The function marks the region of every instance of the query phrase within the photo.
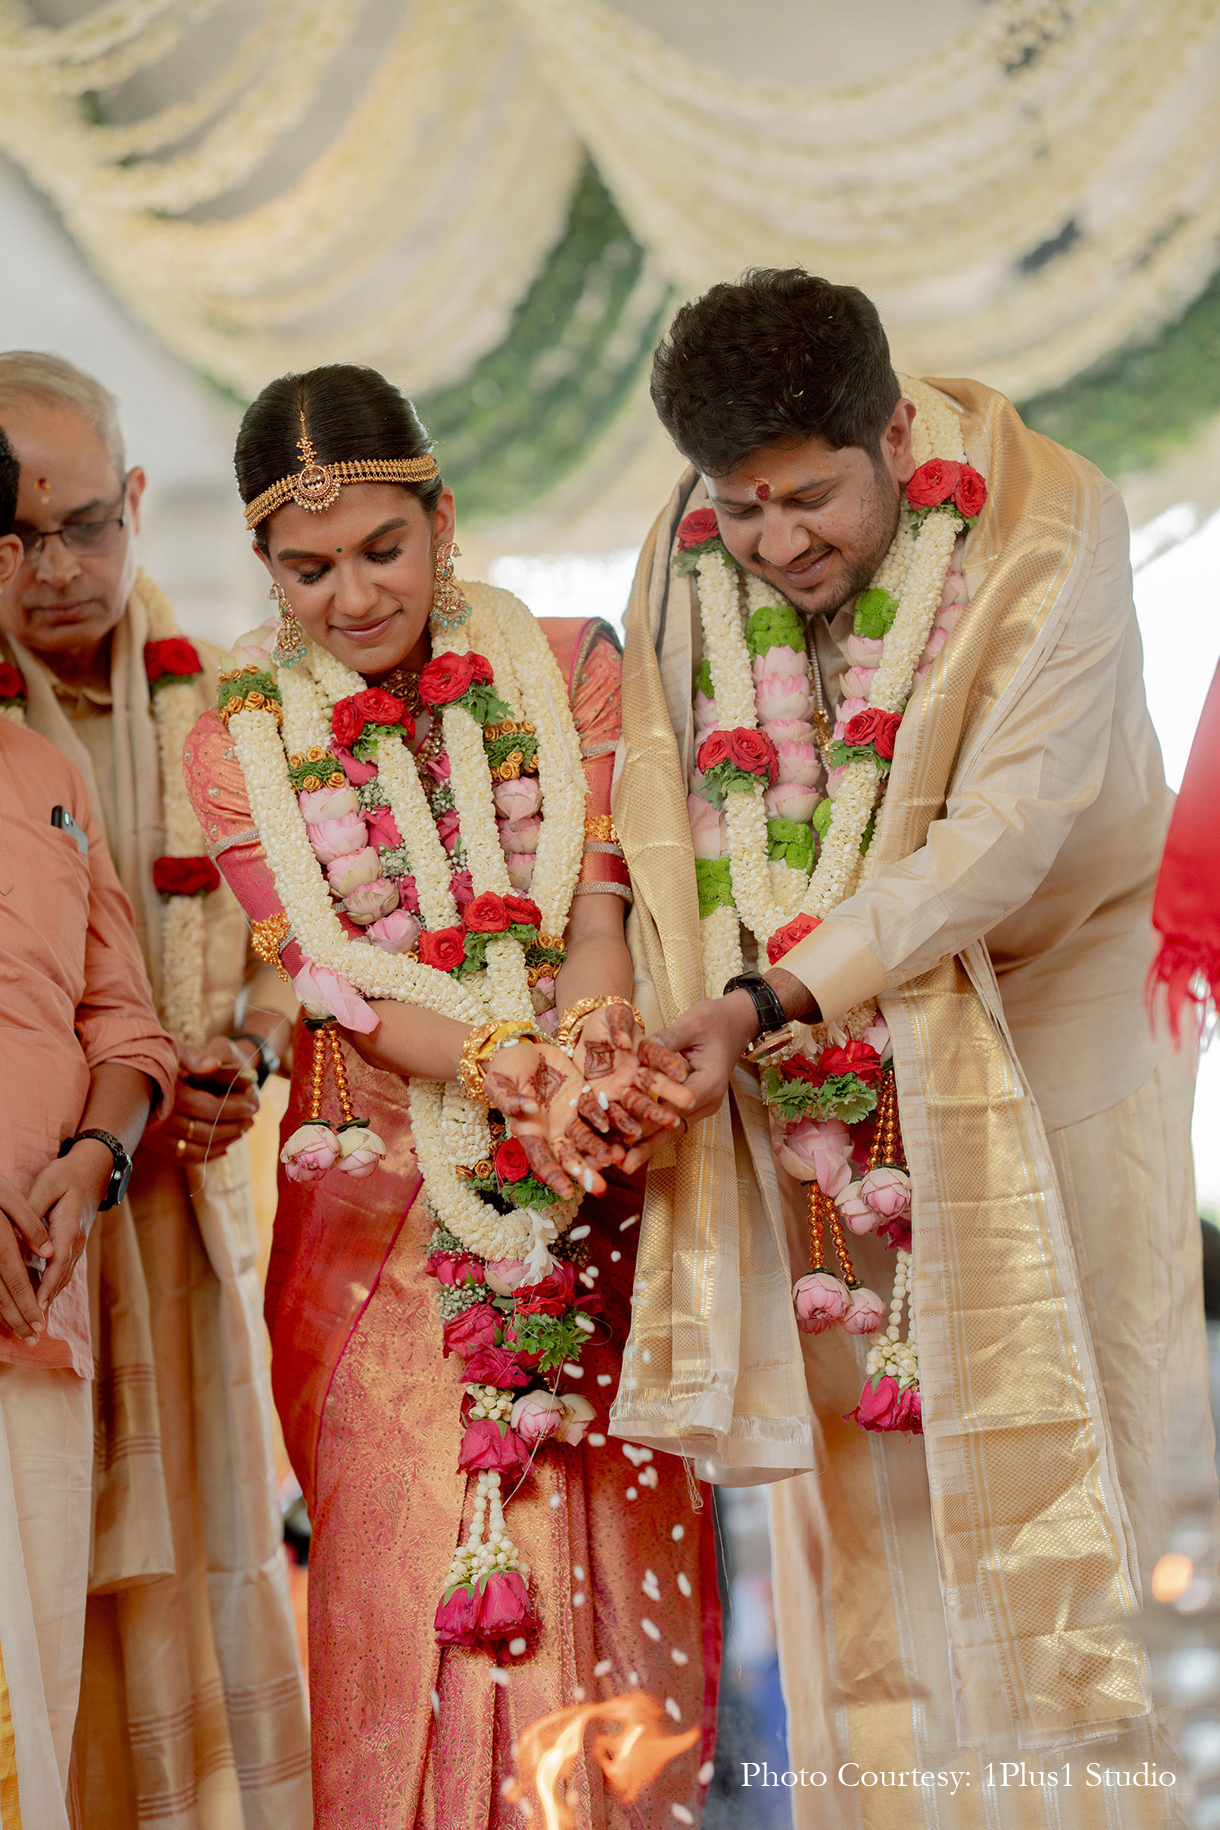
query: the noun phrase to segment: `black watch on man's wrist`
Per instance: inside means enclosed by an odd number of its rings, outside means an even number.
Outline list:
[[[787,1019],[781,1000],[771,985],[756,971],[746,971],[730,980],[724,985],[722,995],[727,995],[737,989],[745,990],[753,1000],[759,1021],[759,1036],[768,1035],[785,1027]]]
[[[132,1171],[132,1160],[122,1143],[110,1133],[100,1129],[86,1129],[63,1141],[58,1152],[59,1159],[65,1157],[76,1143],[84,1139],[95,1139],[107,1147],[113,1157],[113,1167],[104,1198],[99,1205],[99,1211],[105,1211],[119,1204],[126,1195]]]

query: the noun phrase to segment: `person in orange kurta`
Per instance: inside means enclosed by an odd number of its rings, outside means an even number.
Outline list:
[[[710,1504],[676,1459],[606,1440],[628,1322],[641,1185],[628,1146],[662,1122],[678,1126],[683,1090],[635,1026],[622,924],[631,891],[609,808],[620,723],[621,654],[607,625],[579,620],[538,625],[510,594],[446,577],[454,511],[411,405],[373,372],[344,366],[273,382],[246,415],[236,457],[248,521],[282,604],[280,626],[246,637],[222,673],[219,711],[201,719],[188,745],[188,786],[218,863],[253,923],[257,942],[292,975],[313,1032],[298,1031],[267,1301],[276,1403],[312,1520],[309,1638],[316,1823],[351,1830],[499,1830],[522,1820],[510,1797],[516,1751],[531,1722],[572,1707],[647,1692],[675,1754],[637,1804],[616,1799],[599,1763],[578,1756],[564,1784],[581,1824],[594,1830],[696,1819],[709,1778],[721,1642]],[[568,1324],[576,1330],[554,1364],[542,1364],[541,1337]],[[483,1025],[469,988],[483,984],[488,1007],[517,1014]],[[579,1181],[590,1194],[571,1238],[568,1201]],[[565,1054],[552,1040],[562,1013],[580,1027]],[[490,1573],[469,1573],[485,1519]],[[498,976],[452,969],[486,952]]]
[[[0,1054],[0,1540],[0,1820],[47,1830],[68,1830],[66,1795],[81,1668],[90,1544],[93,1368],[84,1246],[97,1213],[121,1198],[150,1109],[171,1097],[178,1052],[157,1021],[126,898],[119,887],[81,778],[49,743],[21,727],[10,666],[0,678],[0,983],[4,1032]],[[12,533],[18,466],[0,433],[0,585],[12,575],[22,550]]]

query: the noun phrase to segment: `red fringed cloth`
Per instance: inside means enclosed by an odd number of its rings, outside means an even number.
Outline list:
[[[1214,1008],[1220,1001],[1220,712],[1220,666],[1212,682],[1193,741],[1182,786],[1169,829],[1154,900],[1153,923],[1162,939],[1148,979],[1150,1008],[1164,986],[1171,1033],[1179,1037],[1183,1007],[1189,1003],[1196,1028],[1203,1024],[1209,999]]]

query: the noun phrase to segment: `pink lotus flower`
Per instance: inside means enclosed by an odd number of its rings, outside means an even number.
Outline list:
[[[359,850],[336,859],[327,865],[327,877],[332,892],[339,897],[348,896],[365,884],[372,882],[381,875],[381,867],[377,852],[372,847],[366,846]]]
[[[526,1274],[526,1267],[524,1262],[518,1259],[503,1259],[489,1262],[484,1267],[486,1282],[496,1295],[503,1297],[510,1297]]]
[[[849,1307],[842,1320],[842,1327],[850,1334],[861,1335],[874,1333],[881,1325],[887,1312],[886,1307],[878,1295],[862,1287],[851,1290]]]
[[[849,696],[844,698],[839,707],[833,733],[836,738],[841,738],[850,720],[859,713],[868,709],[867,701],[859,696]]]
[[[959,570],[952,570],[946,574],[941,602],[942,608],[954,605],[965,607],[968,601],[967,586],[964,574]]]
[[[418,938],[421,926],[415,916],[400,908],[370,924],[366,930],[367,938],[387,953],[396,954],[409,952]]]
[[[446,1593],[438,1605],[434,1625],[437,1642],[442,1645],[472,1646],[477,1643],[479,1618],[482,1598],[473,1584],[461,1584]]]
[[[756,687],[765,681],[780,679],[788,680],[794,676],[805,677],[808,664],[806,655],[786,645],[775,645],[752,661],[752,676]]]
[[[384,1141],[366,1125],[344,1127],[338,1133],[340,1152],[339,1169],[355,1179],[362,1179],[372,1174],[387,1151]]]
[[[537,813],[541,803],[541,789],[539,779],[533,776],[523,776],[517,779],[501,782],[496,785],[493,795],[497,813],[509,821],[522,821]]]
[[[514,890],[524,893],[530,889],[536,860],[536,853],[513,852],[506,854],[505,862],[510,884]]]
[[[300,811],[308,825],[340,818],[359,811],[359,798],[354,788],[329,788],[313,791],[302,791],[298,796]]]
[[[883,640],[852,634],[846,640],[846,652],[849,660],[853,666],[876,670],[880,663],[884,646]]]
[[[311,845],[320,862],[327,865],[364,849],[368,843],[368,833],[364,819],[355,813],[348,813],[341,816],[306,825]]]
[[[911,1184],[909,1175],[899,1169],[891,1167],[879,1167],[870,1171],[864,1178],[860,1186],[860,1197],[878,1217],[887,1220],[900,1218],[909,1213],[911,1205]]]
[[[467,902],[473,900],[474,894],[471,872],[466,868],[453,874],[450,880],[450,890],[459,908],[463,908]]]
[[[855,1180],[838,1197],[836,1203],[841,1218],[850,1231],[860,1236],[870,1234],[875,1228],[877,1217],[872,1208],[859,1197],[861,1182]]]
[[[783,720],[807,720],[812,712],[814,701],[804,674],[793,674],[786,677],[770,675],[756,685],[756,705],[759,722],[764,724]]]
[[[804,825],[811,818],[819,798],[817,787],[805,786],[797,781],[781,781],[765,790],[763,799],[767,813],[772,817],[783,817]]]
[[[857,1408],[847,1415],[856,1421],[861,1428],[871,1431],[888,1431],[898,1427],[896,1423],[901,1396],[897,1380],[891,1374],[883,1374],[878,1377],[871,1377],[866,1381]]]
[[[779,1151],[779,1160],[797,1179],[806,1182],[816,1180],[824,1192],[835,1199],[851,1182],[851,1136],[846,1124],[837,1119],[817,1120],[806,1118],[787,1130]]]
[[[520,820],[498,819],[496,823],[499,833],[501,847],[505,853],[536,853],[541,827],[541,818],[534,816]]]
[[[701,736],[711,729],[718,728],[718,711],[715,697],[710,698],[699,689],[694,696],[693,709],[697,733]]]
[[[846,771],[846,765],[842,765],[829,770],[827,776],[827,794],[831,800],[835,799],[840,788]]]
[[[862,1033],[860,1040],[872,1047],[883,1063],[891,1059],[893,1051],[892,1037],[885,1019],[878,1012],[868,1029]]]
[[[513,1430],[492,1419],[474,1419],[467,1424],[459,1453],[458,1467],[460,1471],[473,1472],[494,1469],[514,1476],[523,1471],[528,1461],[528,1448]]]
[[[844,672],[842,683],[844,688],[850,695],[867,700],[872,691],[878,669],[855,666]]]
[[[366,816],[369,843],[375,847],[393,850],[402,846],[402,837],[395,818],[388,807],[381,806],[369,810]]]
[[[381,876],[363,885],[343,898],[342,908],[352,921],[366,928],[389,914],[398,907],[399,897],[396,885],[385,877]]]
[[[804,741],[786,740],[776,746],[779,768],[779,781],[797,783],[809,788],[815,785],[821,780],[822,769],[816,746],[812,742]]]
[[[847,1311],[850,1300],[850,1293],[841,1281],[828,1272],[819,1270],[802,1276],[793,1287],[793,1300],[799,1331],[810,1334],[821,1334],[837,1324]]]
[[[377,775],[377,769],[375,764],[361,761],[355,757],[351,750],[341,746],[335,746],[334,752],[349,783],[357,788],[365,785]]]
[[[360,993],[344,978],[306,958],[305,962],[293,978],[292,987],[307,1016],[333,1016],[344,1027],[360,1033],[372,1033],[378,1028],[380,1020]]]
[[[456,809],[450,809],[441,814],[437,821],[437,832],[443,846],[451,854],[455,848],[460,834],[459,816]]]
[[[943,629],[947,634],[952,632],[967,607],[965,604],[955,604],[938,609],[933,624],[933,629]]]
[[[516,1636],[533,1626],[534,1619],[525,1582],[519,1570],[492,1571],[483,1581],[483,1593],[478,1626],[479,1638],[484,1641],[496,1641]]]
[[[812,724],[803,719],[780,719],[772,721],[761,726],[762,730],[770,738],[778,750],[783,743],[803,743],[812,741],[814,733]]]
[[[695,858],[718,859],[728,855],[727,826],[724,815],[701,796],[693,793],[687,799],[688,816]]]
[[[340,1140],[329,1124],[322,1121],[309,1121],[297,1128],[284,1145],[280,1153],[280,1160],[290,1181],[298,1183],[310,1183],[317,1180],[334,1166],[340,1155]]]
[[[564,1419],[564,1406],[561,1399],[547,1391],[529,1391],[515,1401],[510,1416],[511,1427],[518,1433],[527,1445],[540,1445],[555,1435]]]
[[[573,1394],[563,1396],[564,1418],[557,1433],[557,1440],[569,1446],[579,1446],[583,1441],[588,1427],[596,1418],[596,1409],[586,1398]]]

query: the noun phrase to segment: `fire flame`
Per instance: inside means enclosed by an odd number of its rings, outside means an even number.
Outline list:
[[[665,1712],[652,1696],[639,1691],[555,1712],[530,1724],[519,1737],[517,1765],[520,1777],[504,1789],[508,1802],[521,1803],[532,1790],[542,1808],[544,1830],[575,1830],[575,1818],[568,1807],[561,1788],[580,1755],[585,1729],[591,1721],[602,1717],[618,1727],[595,1735],[590,1751],[602,1769],[611,1794],[625,1803],[633,1803],[669,1762],[698,1742],[701,1730],[697,1727],[676,1735],[662,1732]]]

